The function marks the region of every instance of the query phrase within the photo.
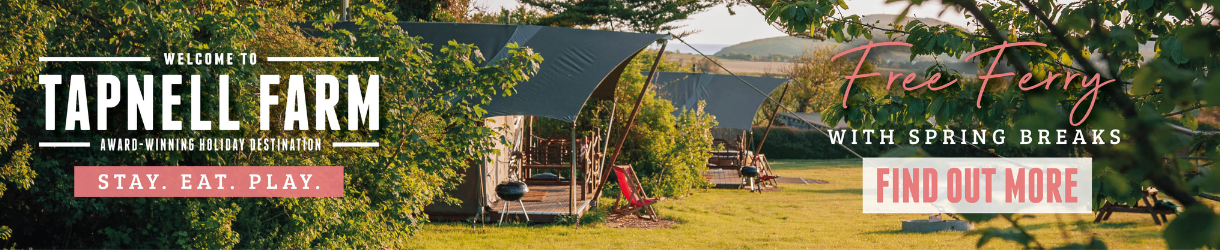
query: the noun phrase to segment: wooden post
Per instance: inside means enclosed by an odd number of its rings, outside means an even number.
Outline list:
[[[576,182],[577,160],[577,149],[576,126],[576,121],[572,121],[571,136],[570,142],[571,144],[571,169],[569,175],[570,190],[569,194],[570,198],[569,214],[574,217],[577,215],[576,210],[576,198],[575,194],[576,190]],[[579,226],[578,221],[577,219],[577,226]]]
[[[485,203],[487,201],[485,192],[486,186],[485,178],[486,172],[484,169],[486,161],[478,165],[479,179],[479,203],[478,201],[479,206],[478,210],[475,216],[475,220],[472,221],[472,229],[477,229],[477,224],[483,219]]]
[[[771,116],[768,124],[761,139],[754,152],[754,156],[751,163],[758,164],[753,162],[757,161],[758,155],[760,155],[761,149],[765,142],[779,110],[783,106],[782,102],[790,85],[785,85],[785,86],[778,101],[776,101],[776,106]]]
[[[644,97],[650,85],[657,74],[657,70],[664,53],[668,40],[661,45],[648,76],[637,97],[637,102],[635,103],[627,124],[613,154],[608,163],[609,165],[613,166],[621,152],[623,146],[636,119]],[[595,201],[600,199],[601,194],[609,177],[609,170],[612,168],[604,168],[601,174],[601,180],[593,197]]]
[[[615,114],[617,107],[617,99],[616,97],[612,104],[612,109],[609,116],[610,116],[609,124],[606,128],[607,130],[605,134],[603,145],[602,153],[597,163],[598,165],[597,171],[600,173],[603,168],[604,170],[607,163],[605,162],[606,158],[606,154],[608,149],[610,137],[614,123],[615,119]],[[594,185],[599,185],[603,183],[594,183]]]

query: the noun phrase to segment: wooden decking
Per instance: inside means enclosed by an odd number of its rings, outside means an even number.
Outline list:
[[[716,188],[736,188],[740,187],[742,183],[742,179],[736,169],[709,169],[703,174],[704,178],[709,180]]]
[[[491,211],[497,218],[501,213],[505,213],[514,220],[524,220],[525,213],[520,209],[523,204],[532,221],[537,222],[549,222],[554,220],[555,216],[562,215],[568,215],[570,211],[570,198],[569,194],[570,186],[566,184],[554,185],[545,185],[535,184],[529,186],[531,194],[542,192],[546,192],[545,196],[538,199],[537,195],[527,195],[520,204],[516,201],[508,202],[506,210],[503,210],[506,201],[497,201],[493,206]],[[581,215],[588,210],[591,199],[587,199],[581,200],[580,193],[582,187],[578,185],[576,195],[577,200],[576,213]],[[508,217],[504,220],[510,220]]]

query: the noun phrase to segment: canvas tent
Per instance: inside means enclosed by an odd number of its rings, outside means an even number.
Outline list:
[[[420,36],[423,42],[432,44],[433,54],[450,41],[476,45],[490,63],[507,56],[507,45],[514,42],[523,47],[529,47],[544,58],[537,72],[529,81],[518,83],[512,96],[495,96],[489,104],[482,107],[487,111],[488,127],[508,129],[500,132],[516,143],[530,138],[523,138],[527,116],[547,117],[573,122],[589,98],[613,99],[615,87],[622,72],[633,57],[647,46],[667,36],[663,35],[520,25],[457,23],[433,23],[401,22],[397,24],[411,36]],[[465,219],[493,206],[498,200],[494,190],[496,185],[509,179],[511,152],[517,151],[522,143],[503,144],[494,139],[500,155],[490,155],[488,161],[466,169],[465,178],[456,190],[449,192],[453,197],[462,200],[460,204],[434,204],[424,209],[434,218]],[[353,23],[336,23],[333,28],[355,31],[356,27]],[[311,25],[300,25],[306,33],[319,34]]]
[[[717,127],[710,130],[713,137],[712,144],[723,146],[721,150],[712,151],[712,157],[708,159],[708,168],[736,169],[748,164],[747,160],[754,154],[749,145],[751,141],[747,139],[757,111],[773,90],[789,80],[780,78],[757,77],[696,73],[658,72],[656,81],[658,96],[671,102],[676,108],[675,115],[682,111],[695,109],[700,101],[705,101],[703,111],[713,116],[717,121]]]
[[[650,44],[666,37],[666,35],[592,30],[524,25],[460,23],[399,22],[399,26],[411,36],[420,36],[423,42],[433,44],[434,53],[451,40],[477,46],[490,63],[507,56],[506,45],[514,42],[523,47],[528,47],[543,57],[539,70],[528,82],[518,83],[512,96],[494,98],[485,108],[488,112],[486,117],[513,115],[539,116],[569,121],[574,121],[588,98],[613,99],[615,87],[622,72],[630,60],[637,53]],[[357,26],[351,23],[336,23],[335,29],[356,30]],[[312,26],[302,25],[308,31]]]
[[[769,94],[775,89],[790,79],[759,77],[741,76],[741,80],[732,75],[668,72],[658,72],[656,80],[658,96],[669,101],[678,109],[674,112],[680,112],[684,109],[690,110],[695,108],[699,101],[706,101],[704,112],[714,116],[718,123],[718,127],[750,130],[756,113]],[[759,88],[754,90],[750,85]],[[743,83],[743,79],[751,85]],[[758,91],[765,93],[761,95]]]

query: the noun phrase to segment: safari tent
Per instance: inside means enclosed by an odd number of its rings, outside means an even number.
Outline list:
[[[770,93],[790,79],[779,78],[740,76],[714,74],[667,72],[658,72],[656,80],[658,95],[662,98],[669,100],[676,108],[675,112],[695,109],[700,101],[705,101],[703,111],[713,116],[719,124],[712,131],[715,144],[723,145],[725,149],[714,152],[713,158],[709,160],[709,168],[736,168],[743,164],[742,160],[749,157],[747,134],[751,130],[755,115]]]
[[[613,100],[619,77],[632,58],[649,45],[668,36],[663,35],[522,25],[400,22],[399,26],[412,36],[421,36],[424,42],[436,45],[453,41],[475,45],[492,62],[507,55],[507,45],[513,43],[530,48],[543,57],[539,70],[529,81],[516,84],[514,95],[493,98],[490,104],[483,107],[488,113],[486,126],[497,129],[511,141],[507,144],[496,143],[500,154],[489,156],[487,161],[476,163],[465,170],[464,181],[449,194],[460,200],[459,204],[436,203],[423,209],[433,219],[463,220],[475,216],[489,217],[504,213],[511,215],[523,214],[519,208],[500,209],[504,203],[495,193],[495,186],[510,179],[528,180],[530,169],[553,170],[567,170],[572,176],[559,177],[539,185],[531,184],[523,206],[533,221],[551,221],[558,215],[579,215],[588,209],[595,189],[601,184],[604,151],[609,144],[601,140],[604,136],[591,136],[587,138],[534,138],[528,128],[533,117],[545,117],[573,123],[587,101],[594,98]],[[351,23],[335,24],[336,29],[355,29]],[[609,125],[606,129],[591,134],[606,135]],[[525,173],[510,172],[517,166]],[[442,46],[433,46],[434,51]]]

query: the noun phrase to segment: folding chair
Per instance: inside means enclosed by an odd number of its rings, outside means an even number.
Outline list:
[[[618,182],[622,194],[616,200],[615,205],[611,212],[619,215],[619,217],[628,215],[635,214],[640,218],[644,218],[656,221],[658,218],[652,205],[660,200],[656,198],[648,198],[640,185],[638,178],[630,165],[615,165],[614,168]],[[620,203],[625,198],[628,203],[624,205]],[[643,210],[644,214],[637,214]]]

